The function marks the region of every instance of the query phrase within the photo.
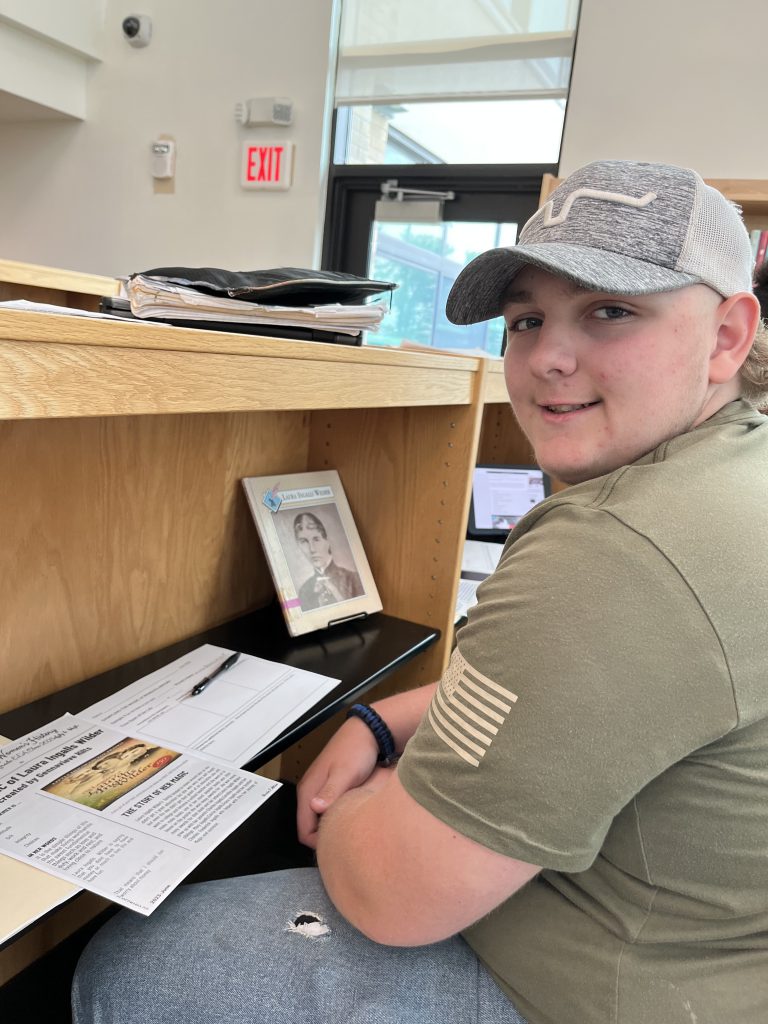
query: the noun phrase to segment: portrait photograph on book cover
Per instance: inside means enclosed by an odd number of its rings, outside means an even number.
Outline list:
[[[278,510],[274,515],[274,521],[279,540],[298,594],[301,610],[306,611],[337,604],[366,595],[336,503],[302,507],[300,511],[288,508]]]
[[[323,628],[343,620],[381,610],[382,606],[339,475],[335,470],[314,473],[292,474],[281,477],[252,477],[243,479],[243,485],[262,544],[289,632],[297,635]]]

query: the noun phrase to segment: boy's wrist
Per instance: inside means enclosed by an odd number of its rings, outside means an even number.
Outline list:
[[[387,767],[393,765],[397,759],[396,746],[394,738],[387,724],[374,708],[364,704],[355,704],[347,710],[347,719],[356,718],[368,729],[376,744],[378,752],[377,763],[382,766]]]

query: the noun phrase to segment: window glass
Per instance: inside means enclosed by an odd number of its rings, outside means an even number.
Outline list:
[[[439,0],[343,0],[336,88],[337,121],[335,162],[341,164],[426,163],[556,163],[562,134],[579,6],[578,0],[452,0],[450,6]]]
[[[465,264],[481,252],[499,245],[514,244],[518,227],[513,224],[446,222],[435,224],[388,221],[374,224],[368,274],[372,278],[397,282],[399,287],[392,294],[390,313],[386,315],[378,332],[368,332],[366,343],[372,345],[400,345],[410,343],[447,349],[480,350],[496,355],[500,355],[504,331],[503,319],[469,326],[452,325],[445,316],[445,304],[452,284]]]
[[[338,164],[442,164],[505,163],[544,164],[557,163],[565,115],[565,100],[551,99],[406,104],[397,106],[357,106],[340,109],[338,113],[334,162]]]

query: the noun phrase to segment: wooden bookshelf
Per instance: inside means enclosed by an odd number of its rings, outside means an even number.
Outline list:
[[[238,336],[209,332],[6,311],[0,313],[0,468],[7,498],[0,506],[0,535],[7,559],[0,585],[4,664],[0,711],[10,709],[267,603],[273,589],[239,483],[240,477],[335,468],[340,472],[387,613],[440,628],[444,639],[424,660],[411,682],[438,677],[446,660],[468,499],[482,416],[483,360]]]
[[[500,360],[318,343],[0,309],[0,465],[5,497],[0,506],[0,548],[5,556],[0,588],[2,672],[0,711],[12,723],[32,701],[61,699],[68,688],[269,605],[275,593],[239,480],[243,477],[336,468],[341,476],[387,615],[439,631],[441,637],[377,687],[375,696],[434,681],[448,662],[473,468],[477,461],[524,462],[523,441],[509,409]],[[0,260],[0,295],[96,310],[99,296],[117,294],[116,280]],[[86,898],[51,916],[0,955],[0,984],[80,924],[101,902]],[[331,722],[296,741],[272,770],[292,779],[298,777],[336,723]]]
[[[448,659],[470,487],[485,406],[487,360],[305,342],[6,310],[0,312],[0,472],[4,481],[0,534],[4,570],[0,578],[3,672],[0,711],[6,713],[270,604],[275,593],[240,483],[242,477],[336,468],[340,473],[387,615],[439,631],[441,638],[376,687],[378,695],[438,679]],[[0,956],[0,983],[72,929],[59,924],[66,907]],[[295,778],[312,758],[324,734],[320,728],[285,752],[284,775]]]

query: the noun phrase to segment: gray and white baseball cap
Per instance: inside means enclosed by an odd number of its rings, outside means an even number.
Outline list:
[[[579,169],[558,186],[546,204],[524,225],[516,246],[493,249],[478,256],[460,272],[447,298],[446,315],[455,324],[471,324],[501,315],[505,288],[524,266],[531,265],[566,278],[590,290],[632,295],[670,291],[701,282],[725,297],[752,289],[753,260],[750,241],[738,208],[691,169],[669,165],[623,161],[598,161]]]

